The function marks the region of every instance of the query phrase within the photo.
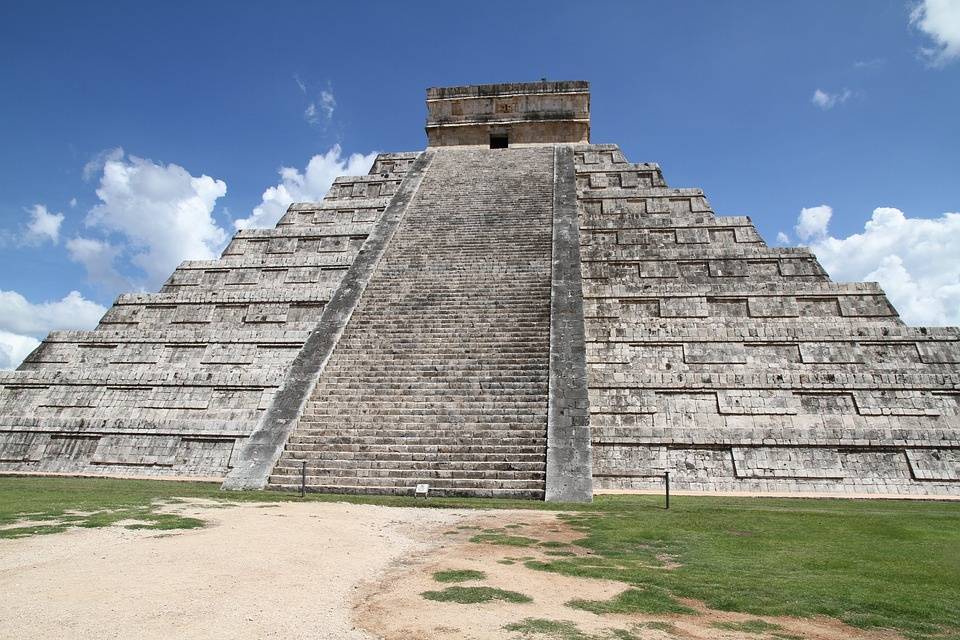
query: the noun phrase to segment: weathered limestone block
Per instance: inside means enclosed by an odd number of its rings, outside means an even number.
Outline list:
[[[0,432],[0,462],[20,462],[27,461],[34,462],[40,460],[49,441],[49,435],[42,433],[4,433]]]
[[[960,341],[954,341],[952,342],[922,342],[917,344],[917,348],[920,354],[921,360],[926,363],[960,364]]]
[[[913,476],[919,481],[939,481],[960,482],[960,449],[906,449],[906,455]]]
[[[838,479],[846,476],[837,450],[806,448],[748,448],[734,447],[732,452],[736,477],[753,478],[769,478]]]
[[[101,437],[91,459],[92,464],[154,465],[159,466],[170,466],[174,464],[177,451],[180,444],[180,438],[175,436],[143,436],[110,435]]]

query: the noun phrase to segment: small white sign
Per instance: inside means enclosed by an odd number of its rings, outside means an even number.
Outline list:
[[[429,484],[425,483],[417,483],[415,490],[415,497],[422,496],[426,499],[429,489]]]

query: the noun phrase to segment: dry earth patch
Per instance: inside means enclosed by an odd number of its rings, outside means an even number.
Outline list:
[[[443,530],[442,542],[430,553],[398,563],[381,581],[367,586],[354,610],[355,623],[377,637],[393,640],[466,639],[606,640],[655,639],[786,640],[797,638],[824,640],[890,640],[902,637],[892,632],[864,631],[827,618],[761,617],[713,610],[694,600],[651,597],[654,610],[660,605],[668,611],[651,613],[595,613],[581,603],[616,603],[618,598],[633,591],[629,585],[616,581],[568,576],[532,569],[527,563],[552,560],[558,551],[587,559],[595,553],[576,544],[584,535],[552,512],[481,512],[455,530]],[[444,588],[435,576],[455,572],[483,577],[462,581],[461,586],[506,590],[527,596],[530,602],[511,602],[500,599],[465,604],[423,597]],[[680,566],[670,555],[659,554],[660,570],[671,571]],[[670,613],[673,603],[689,613]]]

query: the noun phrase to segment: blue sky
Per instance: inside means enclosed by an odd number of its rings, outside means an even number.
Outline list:
[[[145,3],[5,2],[0,9],[0,365],[12,366],[51,328],[91,327],[116,294],[127,289],[154,289],[179,259],[216,256],[240,220],[267,225],[291,198],[319,198],[334,174],[363,169],[373,151],[406,151],[424,148],[424,89],[429,86],[548,79],[586,79],[592,83],[592,141],[620,144],[630,160],[659,162],[671,186],[701,186],[720,215],[750,215],[770,243],[810,244],[836,279],[880,279],[907,321],[933,324],[960,323],[960,213],[960,180],[960,0],[872,0],[860,2],[483,2],[457,6],[450,3],[182,2]]]

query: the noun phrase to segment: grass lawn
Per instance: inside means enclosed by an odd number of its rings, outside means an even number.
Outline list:
[[[305,499],[404,506],[511,508],[563,510],[566,521],[584,535],[574,546],[593,550],[590,556],[554,556],[548,561],[525,561],[531,569],[618,580],[632,586],[637,592],[608,603],[583,603],[598,611],[658,606],[654,596],[695,598],[712,608],[760,615],[831,616],[856,626],[893,628],[912,638],[960,638],[960,503],[903,501],[674,497],[669,512],[662,508],[662,498],[651,496],[599,496],[592,505],[556,505],[524,501],[334,496],[311,494]],[[155,501],[194,497],[234,501],[301,500],[296,495],[267,492],[222,493],[215,484],[70,478],[0,477],[0,537],[46,532],[11,529],[18,520],[61,522],[66,511],[84,512],[73,523],[57,524],[55,530],[70,526],[100,526],[115,522],[113,514],[134,514],[152,528],[176,528],[177,521],[151,520]],[[484,532],[476,536],[478,543],[511,544],[516,536]]]

